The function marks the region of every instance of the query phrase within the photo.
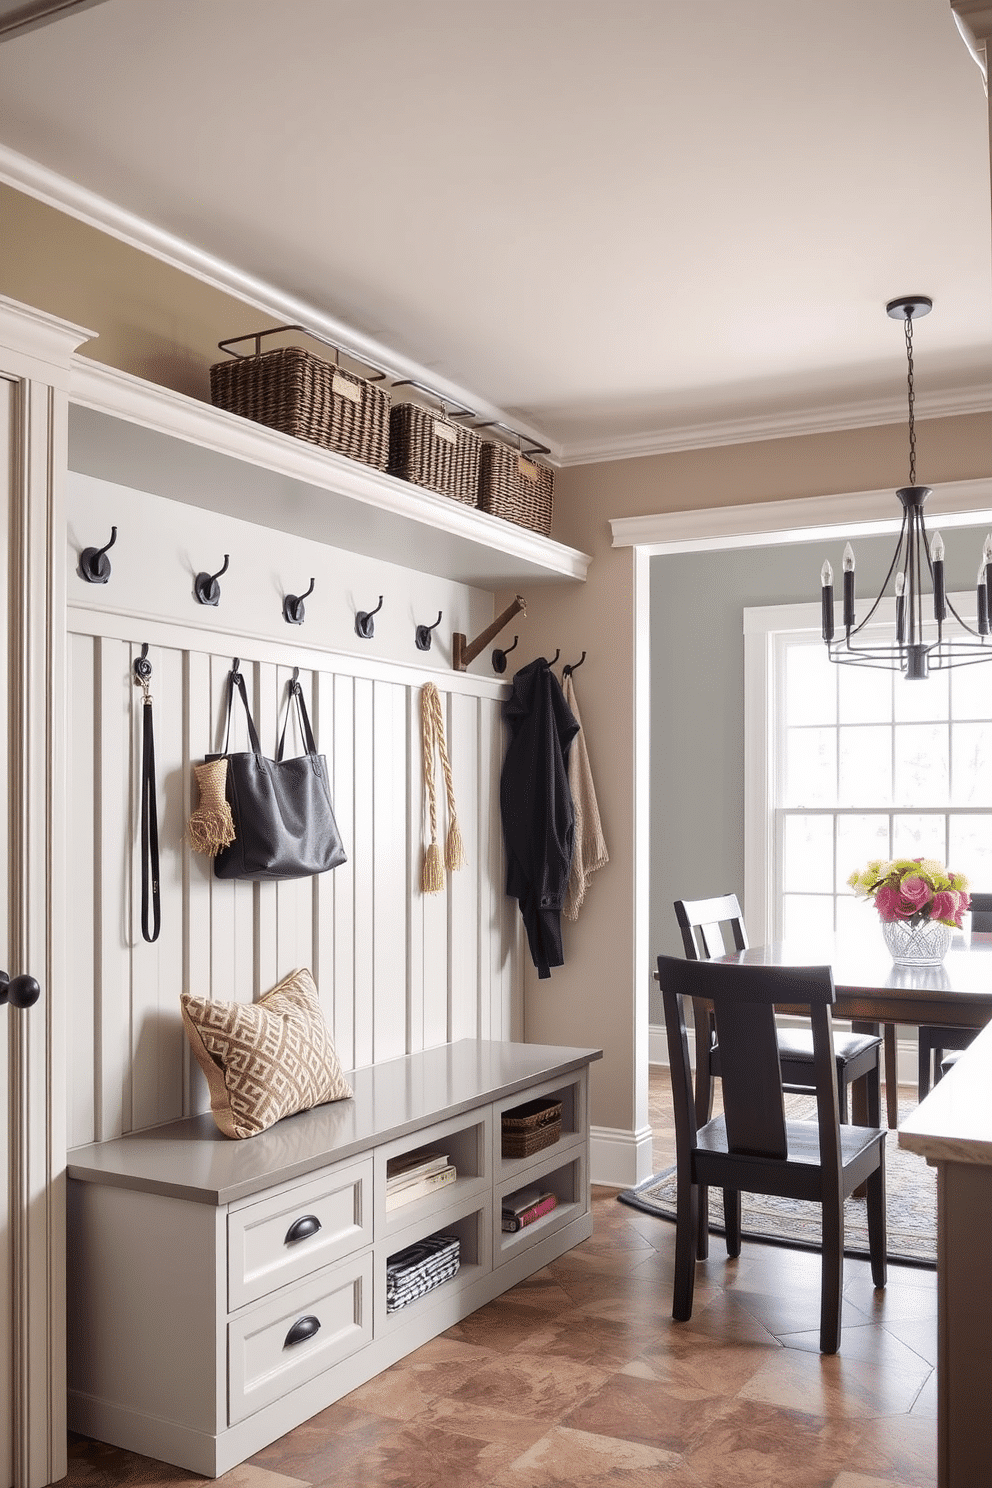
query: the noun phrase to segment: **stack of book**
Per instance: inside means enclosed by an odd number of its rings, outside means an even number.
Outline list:
[[[558,1205],[555,1193],[536,1187],[529,1187],[505,1197],[502,1204],[502,1231],[507,1232],[516,1232],[552,1211]]]
[[[453,1182],[457,1176],[457,1171],[446,1155],[435,1151],[418,1150],[387,1160],[385,1206],[387,1212],[404,1204],[421,1199],[443,1185]]]

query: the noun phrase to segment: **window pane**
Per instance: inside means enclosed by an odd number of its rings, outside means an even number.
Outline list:
[[[784,867],[783,882],[786,892],[819,891],[830,893],[833,886],[833,818],[829,816],[814,816],[796,815],[787,817],[784,824]]]
[[[817,806],[834,804],[836,797],[836,731],[831,728],[788,729],[786,747],[785,804],[791,806]]]
[[[948,864],[954,871],[964,873],[969,880],[973,889],[983,892],[990,892],[992,883],[992,814],[951,817],[949,828],[949,839]]]
[[[992,664],[982,663],[956,668],[951,674],[951,695],[954,719],[992,720]]]
[[[894,743],[895,763],[895,799],[900,804],[917,806],[946,804],[949,796],[948,741],[948,728],[946,724],[906,724],[896,726]]]
[[[785,715],[787,724],[828,724],[836,721],[836,666],[829,661],[825,647],[793,643],[788,646],[786,653],[785,702]]]
[[[932,816],[896,813],[893,819],[893,857],[919,857],[933,858],[943,863],[947,862],[946,819],[941,813]]]
[[[857,899],[851,892],[837,897],[837,934],[848,943],[879,942],[881,937],[878,916],[871,903],[863,899]]]
[[[840,723],[850,723],[889,722],[892,715],[892,676],[878,670],[847,665],[838,667],[838,702]]]
[[[839,772],[838,803],[843,806],[875,806],[890,804],[892,797],[891,730],[888,726],[870,725],[862,727],[847,725],[839,729]]]
[[[833,934],[833,900],[831,896],[789,894],[784,897],[784,938],[815,944],[816,939]]]
[[[855,870],[861,871],[871,859],[878,858],[885,860],[889,858],[889,819],[884,814],[857,816],[840,816],[837,821],[837,848],[836,887],[838,891],[847,892],[846,881]]]
[[[952,749],[951,771],[952,789],[951,802],[957,805],[992,804],[992,726],[988,723],[955,723],[951,731]]]
[[[949,708],[948,671],[931,672],[926,681],[907,681],[901,677],[896,677],[893,698],[895,719],[899,722],[946,720]]]

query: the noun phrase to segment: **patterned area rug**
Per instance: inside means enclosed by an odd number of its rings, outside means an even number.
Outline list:
[[[889,1260],[927,1267],[935,1267],[937,1227],[936,1172],[924,1159],[899,1147],[895,1130],[888,1132],[886,1146],[887,1247]],[[820,1250],[820,1206],[812,1203],[744,1193],[742,1197],[742,1227],[745,1238],[796,1248]],[[653,1216],[675,1221],[675,1166],[618,1195],[620,1201]],[[851,1198],[845,1204],[845,1254],[856,1258],[869,1255],[865,1200]],[[791,1098],[787,1114],[794,1120],[815,1120],[815,1103],[803,1096]],[[723,1235],[722,1197],[718,1191],[710,1196],[710,1234]],[[900,1120],[909,1114],[914,1106],[900,1106]]]

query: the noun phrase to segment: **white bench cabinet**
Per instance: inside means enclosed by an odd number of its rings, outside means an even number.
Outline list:
[[[74,1430],[210,1477],[225,1472],[590,1235],[588,1067],[601,1050],[466,1040],[349,1073],[355,1099],[299,1113],[249,1141],[230,1141],[206,1115],[69,1152],[68,1211],[69,1426]],[[456,1276],[396,1312],[386,1312],[386,1263],[397,1251],[436,1232],[459,1236],[460,1266]],[[388,1158],[422,1147],[441,1147],[458,1169],[457,1180],[387,1213],[384,1181]],[[502,1112],[542,1095],[562,1100],[560,1140],[527,1158],[503,1159],[500,1138]],[[501,1232],[501,1198],[537,1181],[557,1194],[556,1208],[514,1235]]]

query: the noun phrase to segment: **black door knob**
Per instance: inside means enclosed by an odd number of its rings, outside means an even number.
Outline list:
[[[0,1004],[9,1003],[15,1007],[24,1008],[30,1007],[38,1001],[41,991],[40,986],[35,978],[24,974],[10,979],[6,972],[0,972]]]

